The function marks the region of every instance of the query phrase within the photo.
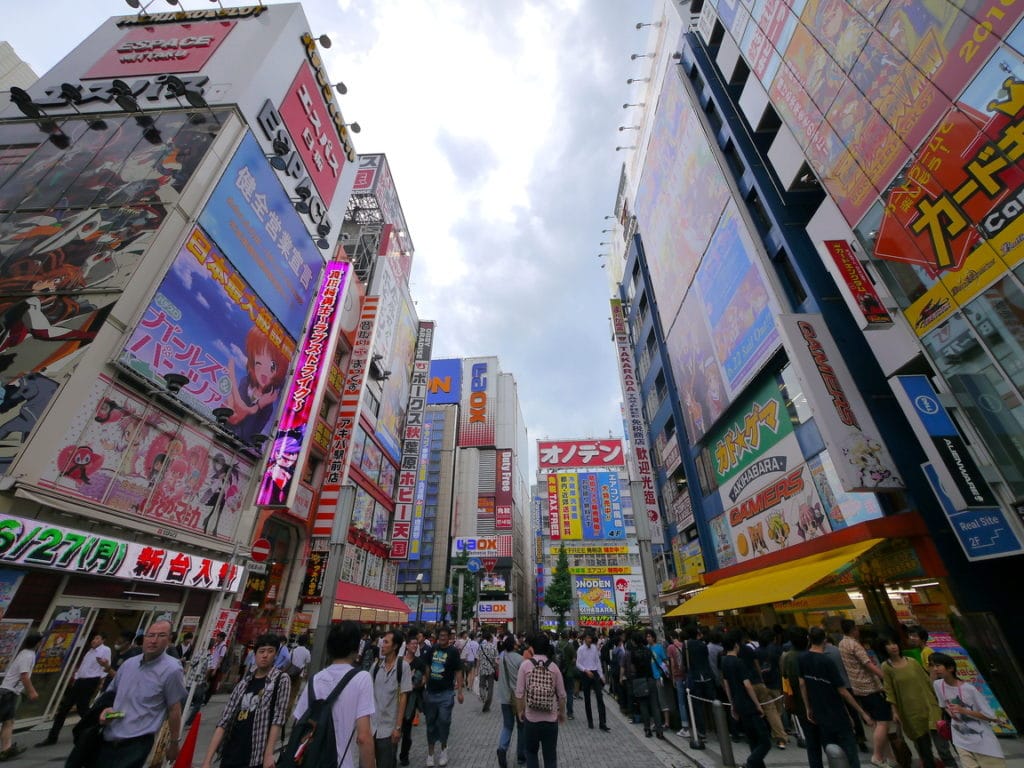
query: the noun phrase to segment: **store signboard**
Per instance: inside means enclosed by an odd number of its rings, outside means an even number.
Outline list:
[[[617,612],[613,575],[576,575],[573,580],[578,601],[579,616],[583,617],[602,616],[615,616]]]
[[[506,449],[496,451],[496,483],[495,506],[495,530],[511,530],[513,526],[513,451]]]
[[[580,440],[538,441],[538,464],[540,470],[580,467],[624,466],[625,462],[622,441],[617,439],[609,440]]]
[[[823,243],[844,285],[863,321],[860,326],[869,329],[884,328],[892,326],[892,317],[881,301],[875,287],[849,242],[845,240],[827,240]]]
[[[497,378],[499,374],[498,358],[494,357],[464,358],[462,376],[464,384],[462,393],[461,410],[458,434],[458,446],[463,447],[494,446],[497,409],[495,399],[497,395]]]
[[[223,41],[236,25],[236,21],[204,21],[195,23],[171,24],[130,28],[115,45],[102,56],[82,77],[86,79],[93,78],[123,78],[131,76],[200,72]]]
[[[431,405],[456,404],[461,401],[462,359],[441,359],[431,361],[427,403]]]

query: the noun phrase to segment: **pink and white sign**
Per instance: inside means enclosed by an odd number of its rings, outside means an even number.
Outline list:
[[[617,439],[596,440],[538,441],[538,461],[540,470],[573,467],[601,467],[624,466],[625,462],[622,441]]]
[[[136,27],[126,32],[119,42],[90,68],[83,78],[113,78],[129,76],[200,72],[235,25],[234,20]]]
[[[279,113],[285,124],[308,173],[325,205],[329,207],[337,187],[345,160],[341,140],[324,98],[319,89],[309,65],[304,61],[279,107]]]

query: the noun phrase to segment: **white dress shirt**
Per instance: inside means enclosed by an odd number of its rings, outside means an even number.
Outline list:
[[[101,644],[95,648],[90,648],[85,654],[82,662],[75,676],[75,679],[85,679],[100,678],[106,676],[106,671],[100,663],[100,659],[105,660],[109,666],[111,658],[111,652],[108,646]]]
[[[597,677],[603,680],[601,672],[600,652],[597,646],[592,643],[588,646],[585,642],[577,651],[576,662],[577,669],[584,672],[591,671],[595,673]]]

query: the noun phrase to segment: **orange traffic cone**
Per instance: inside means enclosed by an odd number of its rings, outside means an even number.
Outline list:
[[[173,768],[191,768],[192,762],[194,756],[201,719],[202,713],[198,712],[195,717],[189,730],[175,762]]]

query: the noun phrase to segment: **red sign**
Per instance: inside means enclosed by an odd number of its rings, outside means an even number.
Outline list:
[[[271,542],[263,537],[255,541],[251,548],[251,557],[253,561],[261,563],[267,560],[270,554],[271,548]]]
[[[892,325],[892,317],[881,302],[875,289],[862,264],[848,242],[844,240],[829,240],[824,243],[860,310],[869,327],[888,326]]]
[[[278,109],[309,175],[326,207],[329,207],[340,178],[345,159],[341,138],[333,121],[327,105],[317,85],[309,65],[303,62],[298,72]]]
[[[493,571],[497,564],[497,558],[482,558],[481,561],[485,571],[489,573]]]
[[[90,68],[83,78],[114,78],[128,76],[200,72],[204,66],[235,25],[235,21],[218,21],[180,24],[136,27],[126,32],[119,42]]]
[[[497,482],[495,500],[495,529],[500,530],[511,530],[513,526],[513,458],[511,450],[497,450],[496,455],[496,470]]]
[[[623,466],[625,462],[622,441],[617,439],[597,440],[538,441],[538,463],[540,469],[551,469],[571,467],[604,467]]]

